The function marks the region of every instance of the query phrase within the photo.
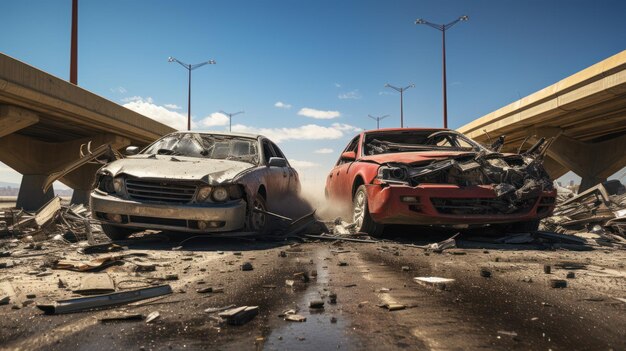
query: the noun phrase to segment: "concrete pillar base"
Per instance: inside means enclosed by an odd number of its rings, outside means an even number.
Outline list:
[[[626,162],[626,154],[622,151],[626,149],[626,135],[623,135],[604,140],[598,140],[591,142],[583,142],[566,136],[560,128],[543,128],[530,131],[538,136],[551,137],[555,137],[554,141],[551,145],[547,152],[547,156],[561,165],[581,176],[582,180],[579,192],[584,191],[606,180],[611,175],[621,169]]]
[[[48,175],[23,175],[17,199],[16,206],[18,208],[22,208],[27,211],[36,211],[44,205],[54,197],[54,192],[51,186],[45,194],[42,189],[44,182]]]
[[[90,190],[79,189],[75,189],[74,188],[72,197],[70,203],[73,204],[82,204],[86,206],[89,205],[90,194]]]

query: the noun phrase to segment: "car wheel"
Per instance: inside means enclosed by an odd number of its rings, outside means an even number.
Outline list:
[[[248,218],[248,229],[251,231],[257,232],[261,234],[268,234],[270,227],[270,219],[268,215],[264,213],[254,211],[254,209],[258,209],[263,211],[267,211],[267,206],[265,200],[261,194],[257,194],[252,200],[250,211]]]
[[[114,241],[117,240],[121,240],[125,239],[129,236],[138,231],[133,228],[128,228],[122,227],[106,224],[101,224],[102,229],[105,235]]]
[[[353,221],[356,225],[355,228],[357,232],[364,232],[376,236],[380,236],[384,229],[384,225],[374,222],[370,215],[368,205],[368,201],[366,189],[365,185],[360,185],[356,192],[353,199]]]

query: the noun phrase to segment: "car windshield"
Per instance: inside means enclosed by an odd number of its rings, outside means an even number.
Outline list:
[[[215,159],[222,159],[242,161],[254,164],[258,164],[258,160],[257,142],[255,139],[226,135],[199,134],[197,133],[176,133],[164,137],[156,141],[141,152],[141,154],[150,154],[171,155]]]
[[[418,151],[433,151],[437,150],[446,151],[479,151],[483,148],[477,143],[457,132],[449,130],[408,130],[404,131],[372,132],[365,135],[363,150],[365,155],[372,155],[390,153]]]

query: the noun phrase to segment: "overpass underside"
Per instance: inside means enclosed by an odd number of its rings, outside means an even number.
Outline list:
[[[581,190],[588,189],[626,166],[626,50],[622,52],[596,64],[563,80],[478,119],[458,129],[461,132],[480,142],[489,144],[489,136],[494,139],[501,135],[506,135],[505,152],[516,152],[522,145],[522,151],[542,137],[554,138],[546,156],[545,166],[552,177],[557,178],[571,170],[582,177]]]
[[[44,181],[50,174],[63,168],[69,163],[79,158],[81,145],[91,142],[93,148],[103,144],[110,144],[113,149],[120,149],[131,144],[144,145],[174,130],[164,125],[78,87],[7,56],[0,54],[0,161],[6,164],[23,175],[16,206],[29,210],[37,209],[54,196],[52,188],[45,192],[43,190]],[[74,189],[73,202],[82,203],[88,202],[88,196],[98,164],[86,164],[62,177],[60,181]]]

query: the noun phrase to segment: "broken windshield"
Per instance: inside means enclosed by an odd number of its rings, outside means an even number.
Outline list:
[[[142,151],[141,154],[156,154],[218,159],[236,160],[254,164],[258,164],[257,140],[253,139],[226,135],[196,134],[198,133],[176,133],[164,137],[158,140]]]
[[[417,151],[432,151],[436,150],[447,151],[479,151],[483,148],[477,143],[457,132],[448,130],[409,130],[405,131],[373,132],[365,134],[363,154],[368,155],[391,153]]]

